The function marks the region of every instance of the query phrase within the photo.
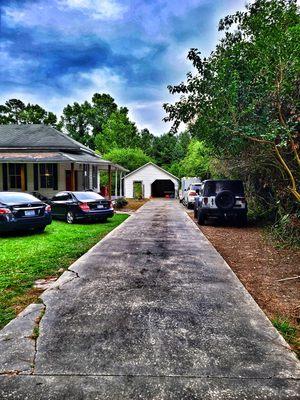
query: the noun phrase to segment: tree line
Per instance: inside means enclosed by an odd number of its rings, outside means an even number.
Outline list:
[[[300,115],[299,111],[300,89],[300,16],[296,0],[257,0],[247,5],[244,12],[239,11],[222,19],[219,24],[219,31],[223,32],[223,37],[208,57],[203,57],[198,49],[194,48],[189,51],[188,58],[196,71],[187,73],[186,81],[168,87],[171,94],[181,94],[180,100],[172,104],[164,104],[167,116],[164,120],[173,122],[172,132],[176,132],[182,121],[187,125],[192,137],[199,139],[210,151],[210,169],[213,176],[242,178],[246,183],[251,202],[251,210],[278,223],[286,235],[299,235],[300,169]]]
[[[66,105],[60,118],[36,104],[26,104],[18,99],[10,99],[0,106],[0,124],[45,124],[50,125],[85,145],[95,150],[105,158],[125,167],[131,171],[150,161],[154,162],[178,176],[189,175],[206,175],[208,163],[203,161],[205,157],[205,146],[191,137],[190,133],[185,131],[178,134],[166,133],[160,136],[155,136],[147,129],[138,130],[136,124],[130,120],[127,108],[118,106],[113,97],[108,94],[94,93],[91,102],[75,103]]]

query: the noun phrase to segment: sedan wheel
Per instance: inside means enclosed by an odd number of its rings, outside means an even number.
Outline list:
[[[75,220],[75,216],[74,216],[73,212],[69,211],[68,212],[66,216],[66,219],[67,223],[72,224],[73,224]]]

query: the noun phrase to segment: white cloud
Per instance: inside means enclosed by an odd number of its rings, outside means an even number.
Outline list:
[[[104,20],[109,19],[109,20],[121,18],[127,9],[122,5],[118,3],[114,0],[60,0],[59,4],[65,7],[81,10],[83,13],[88,14],[95,19]]]

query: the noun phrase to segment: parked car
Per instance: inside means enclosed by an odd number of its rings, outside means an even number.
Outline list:
[[[79,220],[92,220],[105,221],[114,215],[114,210],[112,206],[112,203],[97,193],[89,191],[64,191],[58,193],[50,200],[49,204],[51,205],[53,218],[65,220],[70,224],[71,224]]]
[[[245,197],[243,182],[240,180],[207,180],[202,183],[199,194],[195,199],[194,210],[194,215],[197,219],[199,224],[204,224],[206,219],[212,219],[231,220],[233,219],[241,225],[247,225],[247,203]]]
[[[195,182],[197,183],[190,184],[184,192],[183,195],[183,204],[188,208],[194,208],[195,197],[198,195],[202,184],[200,183],[202,182]]]
[[[45,227],[52,223],[51,210],[51,206],[43,202],[30,194],[21,192],[0,192],[0,232],[5,232],[19,230],[33,230],[39,232],[44,231]]]
[[[184,195],[189,186],[194,183],[196,184],[202,180],[198,177],[184,177],[182,178],[181,179],[181,188],[179,191],[179,199],[180,203],[183,203],[184,201]]]

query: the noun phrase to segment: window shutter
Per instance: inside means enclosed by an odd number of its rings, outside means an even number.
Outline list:
[[[53,164],[53,188],[54,190],[58,190],[58,167],[57,169],[58,165],[57,164]]]
[[[2,163],[3,179],[3,190],[6,191],[8,190],[8,176],[7,165],[5,162],[3,165]]]
[[[38,168],[38,164],[33,164],[34,170],[34,190],[37,191],[38,191],[39,187],[39,177]]]

